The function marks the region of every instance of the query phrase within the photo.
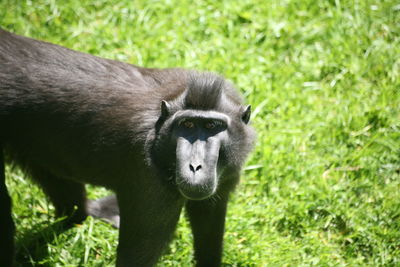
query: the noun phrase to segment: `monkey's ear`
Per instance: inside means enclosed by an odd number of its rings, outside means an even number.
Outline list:
[[[248,124],[249,120],[250,120],[251,112],[251,105],[248,105],[245,109],[245,110],[242,114],[241,118],[244,123],[247,124]]]
[[[161,102],[161,117],[166,118],[170,113],[170,105],[167,101],[163,100]]]

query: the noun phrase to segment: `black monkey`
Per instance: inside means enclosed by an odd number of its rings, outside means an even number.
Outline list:
[[[254,142],[254,131],[248,124],[250,116],[250,106],[243,107],[241,97],[229,82],[214,74],[178,69],[157,69],[143,68],[78,52],[59,46],[16,35],[0,29],[0,211],[0,243],[1,247],[0,266],[8,266],[12,264],[14,226],[11,217],[11,203],[4,181],[4,157],[16,163],[40,185],[55,206],[57,216],[69,215],[69,222],[81,222],[89,213],[110,219],[108,207],[115,212],[118,201],[120,216],[119,244],[117,251],[117,266],[154,266],[175,229],[181,209],[185,206],[194,236],[195,259],[198,266],[219,266],[221,262],[223,233],[228,196],[238,182],[241,168]],[[98,202],[87,201],[84,183],[106,186],[116,192],[116,199],[112,197]],[[114,218],[110,220],[117,224]]]

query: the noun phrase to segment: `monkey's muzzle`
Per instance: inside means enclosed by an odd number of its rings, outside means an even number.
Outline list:
[[[177,141],[176,154],[176,181],[180,192],[185,198],[193,200],[201,200],[209,197],[214,194],[217,188],[217,167],[220,145],[220,141],[216,138],[210,137],[205,140],[197,139],[192,142],[183,137],[179,137]]]

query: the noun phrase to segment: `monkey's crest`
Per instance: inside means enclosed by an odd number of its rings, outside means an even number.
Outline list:
[[[184,108],[189,109],[208,110],[216,108],[220,102],[224,84],[225,80],[221,77],[212,73],[193,73],[189,75],[188,87],[185,94],[184,99]]]

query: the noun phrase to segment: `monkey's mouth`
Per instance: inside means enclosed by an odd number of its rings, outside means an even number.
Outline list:
[[[194,175],[191,177],[183,177],[177,176],[177,184],[179,192],[187,199],[192,200],[202,200],[211,197],[216,191],[217,184],[216,179],[216,175],[204,177],[194,177],[199,175]]]
[[[190,200],[202,200],[207,198],[211,196],[216,192],[217,186],[217,172],[215,167],[214,169],[214,164],[211,165],[207,164],[197,164],[197,166],[194,164],[187,164],[187,161],[186,164],[178,164],[176,170],[176,182],[179,192],[186,198]]]

